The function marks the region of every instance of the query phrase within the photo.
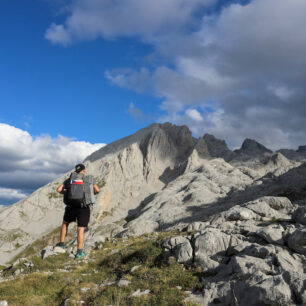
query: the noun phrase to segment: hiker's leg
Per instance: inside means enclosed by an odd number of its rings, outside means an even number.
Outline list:
[[[84,233],[85,227],[79,227],[78,225],[77,230],[77,234],[78,232],[77,239],[77,247],[80,251],[81,250],[83,249],[84,241]]]
[[[78,250],[82,250],[84,245],[84,235],[85,229],[88,225],[90,217],[90,209],[88,208],[80,208],[78,211],[77,217],[78,227],[77,229],[78,233]]]
[[[68,228],[69,224],[69,222],[65,221],[63,221],[61,229],[60,238],[60,242],[64,243],[65,239],[65,238],[67,235]]]

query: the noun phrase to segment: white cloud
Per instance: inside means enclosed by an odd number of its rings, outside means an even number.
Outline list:
[[[236,146],[242,142],[244,137],[253,137],[273,148],[279,148],[283,146],[294,147],[305,143],[306,89],[304,80],[306,79],[306,37],[302,31],[306,26],[306,0],[252,0],[248,5],[229,4],[218,14],[203,17],[200,29],[185,35],[165,35],[154,41],[156,49],[172,64],[172,68],[161,66],[150,72],[150,76],[146,79],[156,96],[163,99],[161,108],[168,113],[159,120],[166,118],[174,123],[189,124],[195,133],[213,131],[223,138],[229,137],[228,141]],[[215,112],[209,116],[205,116],[203,121],[191,121],[186,112],[190,108],[204,109],[213,106]],[[120,75],[125,81],[124,87],[133,88],[133,84],[129,80],[129,75],[136,79],[137,70],[126,75]],[[109,71],[110,75],[116,76],[117,71]]]
[[[11,200],[17,201],[26,197],[27,195],[28,194],[24,193],[19,190],[7,188],[1,188],[0,186],[0,198],[5,198]],[[1,204],[0,206],[1,208]]]
[[[186,111],[186,115],[191,119],[197,122],[201,122],[203,121],[203,117],[201,115],[196,109],[187,109]]]
[[[77,141],[61,136],[54,138],[48,135],[36,137],[31,136],[28,132],[7,124],[0,123],[0,169],[1,173],[0,184],[0,202],[7,201],[14,199],[18,200],[25,196],[30,191],[53,180],[63,173],[73,168],[75,164],[82,162],[88,155],[102,147],[103,143],[93,144],[82,141]]]
[[[141,41],[152,44],[155,48],[155,54],[161,58],[163,65],[155,67],[143,67],[139,69],[125,69],[107,70],[104,76],[115,85],[135,90],[140,93],[148,91],[163,101],[160,107],[165,113],[159,120],[169,120],[175,123],[189,125],[197,136],[208,131],[228,141],[233,146],[239,146],[245,137],[252,137],[272,148],[293,147],[305,143],[306,117],[306,36],[303,31],[306,27],[306,0],[251,0],[243,6],[235,1],[228,1],[222,10],[214,14],[207,15],[205,8],[217,2],[212,0],[128,0],[119,2],[108,0],[74,0],[69,8],[67,20],[62,24],[50,26],[45,35],[53,43],[66,44],[80,40],[90,40],[98,38],[117,38],[129,36],[138,37]],[[206,112],[207,107],[213,108],[212,112]],[[197,115],[192,110],[199,111]]]
[[[58,43],[56,42],[61,42],[61,44],[65,45],[65,46],[71,43],[71,38],[69,34],[62,25],[57,25],[53,23],[52,23],[50,27],[46,32],[45,34],[45,38],[49,40],[54,44]]]
[[[145,0],[128,0],[124,1],[100,0],[77,0],[72,2],[69,8],[69,15],[64,24],[52,24],[46,32],[46,38],[52,42],[65,45],[71,41],[84,40],[91,40],[99,37],[110,38],[120,36],[138,36],[145,40],[167,32],[174,32],[180,30],[183,25],[189,24],[194,20],[193,15],[199,9],[212,5],[217,0]]]

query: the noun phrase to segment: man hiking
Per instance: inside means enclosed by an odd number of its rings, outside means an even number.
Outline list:
[[[90,218],[90,205],[95,203],[94,194],[98,194],[100,190],[97,185],[93,183],[93,176],[85,176],[86,171],[84,164],[79,164],[75,166],[75,172],[71,173],[70,177],[62,184],[57,188],[57,192],[64,194],[64,202],[66,205],[60,236],[60,242],[56,246],[64,248],[64,243],[70,222],[74,222],[77,221],[77,251],[76,258],[84,258],[87,254],[83,251],[84,239],[84,233],[85,229],[88,225]]]

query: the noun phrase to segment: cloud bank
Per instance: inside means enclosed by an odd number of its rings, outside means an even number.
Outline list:
[[[36,137],[31,136],[28,132],[7,124],[0,123],[0,170],[1,174],[0,181],[0,203],[3,204],[13,203],[23,198],[36,189],[58,177],[73,168],[75,164],[83,161],[88,155],[105,145],[101,143],[95,144],[82,141],[77,141],[61,136],[54,138],[48,135]]]
[[[161,35],[166,32],[179,31],[183,25],[190,24],[195,21],[193,14],[200,9],[211,5],[217,1],[213,0],[145,0],[128,0],[124,1],[102,0],[77,0],[71,2],[68,8],[69,15],[64,24],[57,24],[53,23],[47,30],[45,34],[46,38],[55,44],[67,45],[75,41],[86,40],[92,40],[101,37],[105,38],[137,36],[144,40]]]
[[[66,45],[81,40],[92,40],[99,37],[110,38],[132,36],[155,46],[155,55],[162,59],[163,65],[111,70],[106,71],[105,76],[113,84],[140,92],[150,92],[161,100],[160,108],[165,112],[158,120],[188,125],[197,136],[207,132],[227,140],[231,147],[238,148],[245,137],[254,138],[273,149],[284,147],[293,148],[305,143],[306,115],[306,38],[304,31],[306,24],[306,0],[252,0],[243,5],[237,1],[230,1],[221,9],[210,10],[218,2],[201,0],[157,1],[131,0],[120,2],[92,0],[88,1],[74,1],[64,24],[50,26],[45,35],[53,43]]]

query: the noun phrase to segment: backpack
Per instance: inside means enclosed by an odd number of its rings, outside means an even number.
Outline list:
[[[64,197],[64,203],[67,205],[74,207],[82,207],[83,201],[84,199],[83,182],[84,175],[75,172],[71,173],[70,177],[65,183],[65,187],[66,189]]]
[[[93,187],[93,176],[81,174],[76,172],[72,172],[69,179],[65,181],[64,203],[69,206],[77,208],[87,207],[95,203],[95,199]]]

